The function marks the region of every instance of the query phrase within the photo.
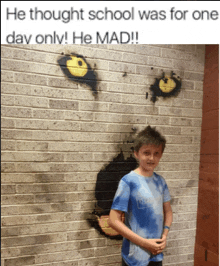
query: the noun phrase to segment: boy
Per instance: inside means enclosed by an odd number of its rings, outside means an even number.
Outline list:
[[[134,143],[134,154],[139,163],[139,167],[125,176],[121,179],[112,204],[109,219],[109,225],[124,237],[122,247],[122,265],[141,266],[157,266],[162,265],[163,256],[162,252],[166,245],[166,240],[172,221],[172,211],[170,203],[170,196],[168,188],[164,178],[154,172],[155,167],[157,166],[162,156],[166,142],[165,138],[157,131],[148,125],[144,130],[139,133]],[[125,225],[122,221],[123,212],[125,215]]]

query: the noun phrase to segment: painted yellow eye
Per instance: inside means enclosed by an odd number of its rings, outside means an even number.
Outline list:
[[[76,56],[72,56],[71,54],[71,58],[69,61],[68,59],[66,64],[69,71],[73,76],[78,77],[83,77],[87,74],[88,70],[88,66],[87,65],[83,59]]]
[[[166,77],[165,75],[165,78],[160,80],[159,84],[159,88],[160,88],[162,92],[167,93],[171,92],[176,86],[176,84],[174,80],[169,78],[170,77]]]

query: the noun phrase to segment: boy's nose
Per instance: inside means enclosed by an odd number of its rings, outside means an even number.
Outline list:
[[[154,155],[152,153],[150,156],[150,160],[153,160],[154,159]]]

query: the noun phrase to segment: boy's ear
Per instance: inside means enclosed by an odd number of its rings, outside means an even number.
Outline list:
[[[137,160],[138,158],[138,152],[136,151],[134,151],[134,155]]]

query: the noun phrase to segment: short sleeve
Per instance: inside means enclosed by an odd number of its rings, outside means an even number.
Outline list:
[[[163,188],[163,202],[167,202],[171,200],[171,198],[168,187],[165,180],[163,178],[164,183]]]
[[[114,197],[111,209],[119,210],[125,212],[129,211],[128,210],[128,204],[130,196],[130,190],[129,186],[125,181],[121,180],[120,180],[117,191],[116,192],[115,197]]]

